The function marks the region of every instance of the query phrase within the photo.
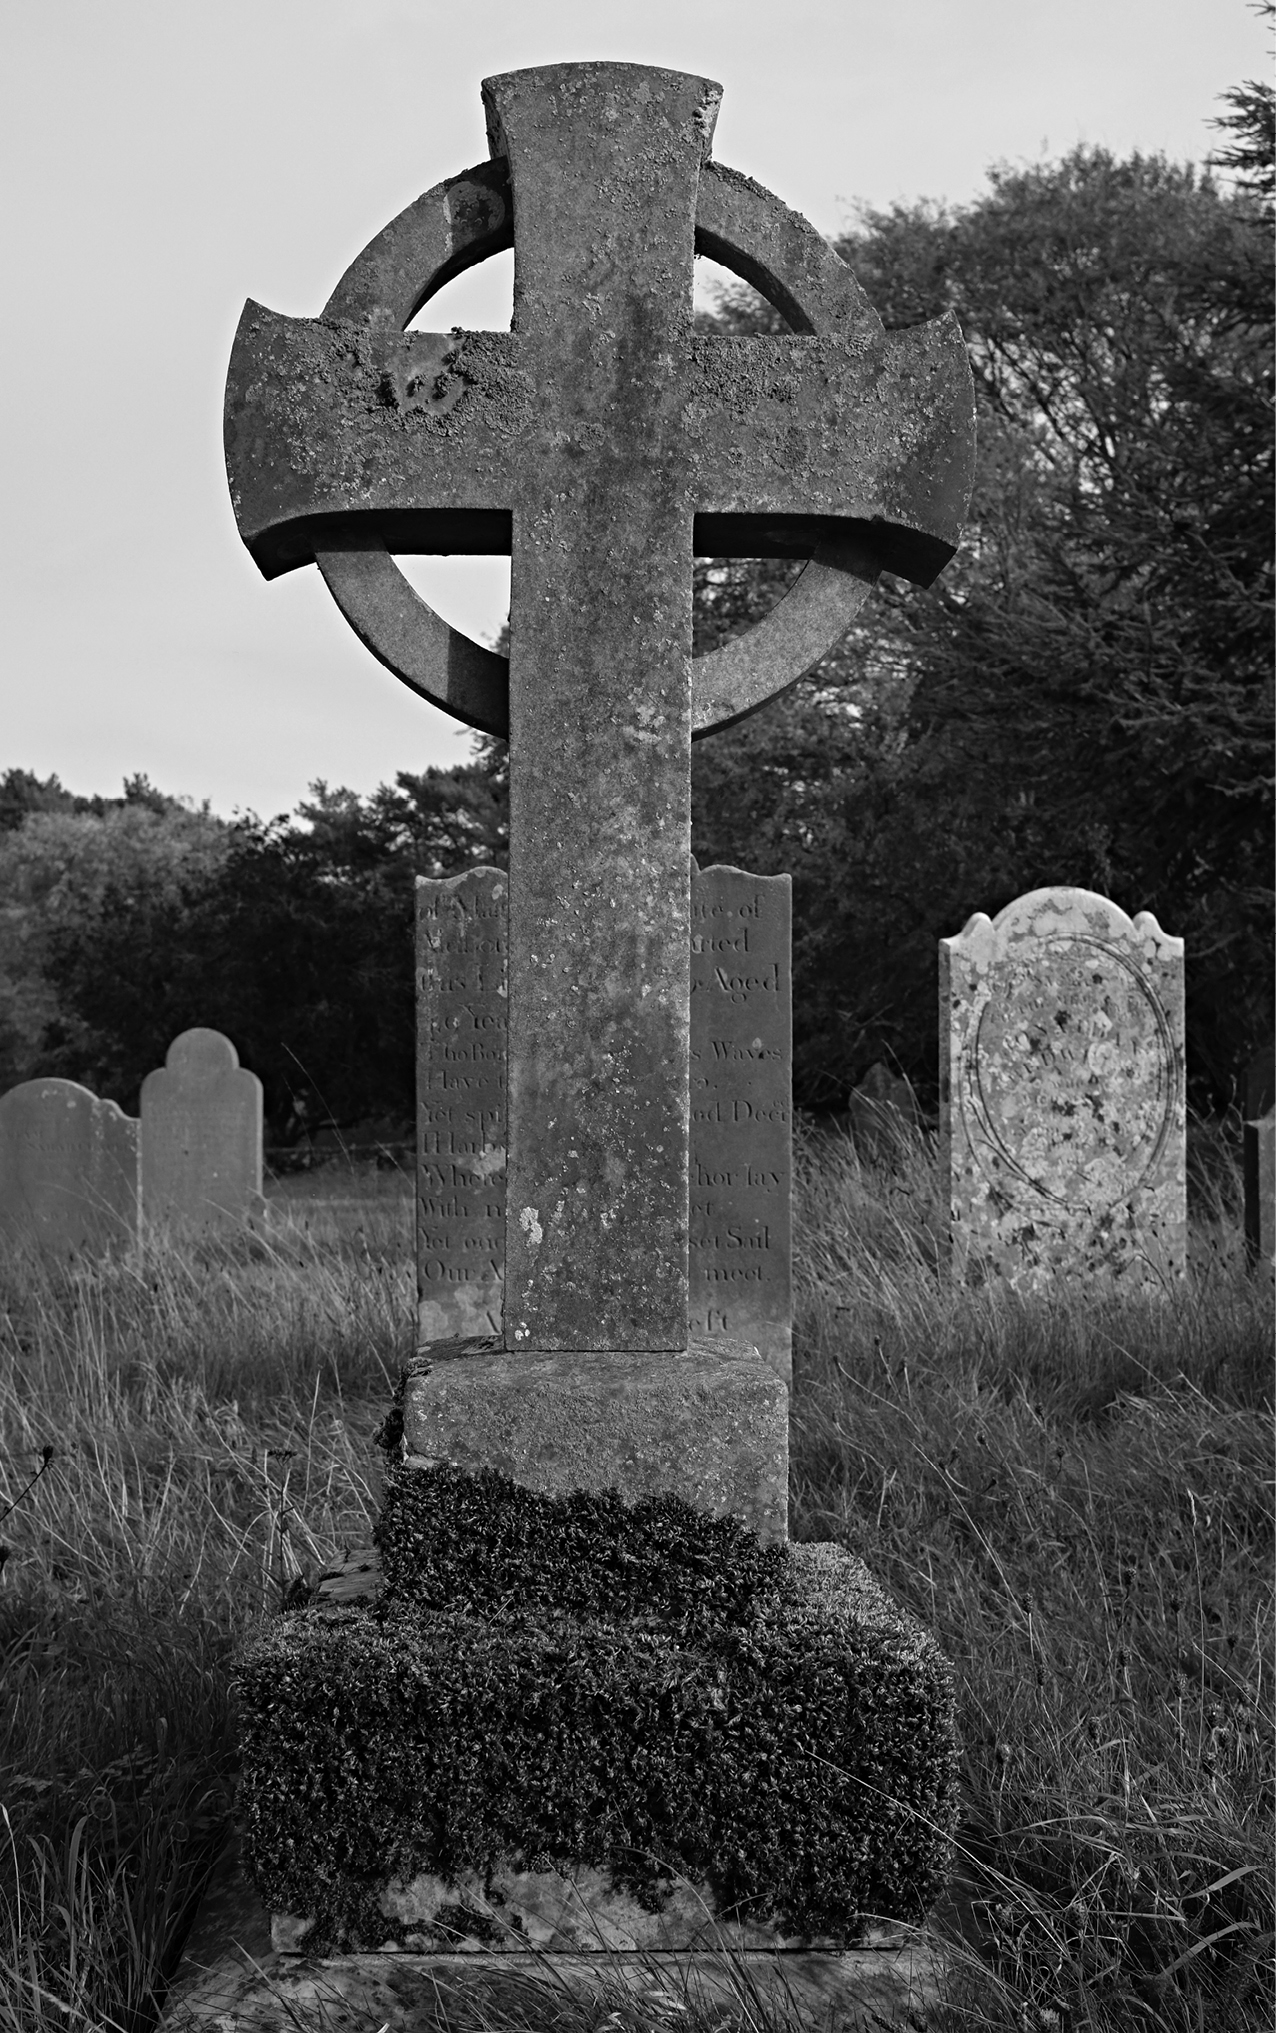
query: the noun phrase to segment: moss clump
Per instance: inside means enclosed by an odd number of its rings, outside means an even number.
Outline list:
[[[445,1465],[415,1466],[393,1465],[375,1538],[380,1551],[388,1604],[493,1613],[516,1604],[521,1611],[617,1621],[649,1617],[703,1631],[744,1621],[776,1596],[784,1569],[784,1548],[761,1545],[755,1535],[730,1517],[709,1517],[668,1493],[628,1504],[613,1490],[552,1495],[531,1490],[492,1470],[470,1472]]]
[[[249,1862],[270,1908],[312,1918],[308,1949],[375,1948],[395,1932],[387,1890],[427,1872],[454,1886],[460,1873],[533,1868],[533,1858],[603,1867],[652,1912],[660,1911],[676,1874],[710,1886],[718,1916],[774,1925],[788,1937],[853,1941],[863,1915],[917,1918],[936,1892],[946,1865],[955,1789],[952,1699],[947,1665],[927,1633],[888,1600],[858,1561],[835,1546],[782,1549],[776,1587],[737,1622],[714,1619],[705,1627],[573,1615],[507,1599],[499,1617],[407,1607],[400,1596],[372,1610],[303,1611],[260,1633],[240,1664],[243,1794]]]

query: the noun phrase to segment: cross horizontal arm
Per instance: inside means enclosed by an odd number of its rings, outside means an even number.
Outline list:
[[[683,424],[697,468],[695,503],[701,517],[741,543],[750,522],[762,533],[768,516],[796,516],[828,533],[826,518],[870,525],[879,566],[928,585],[955,552],[973,475],[974,439],[970,368],[956,322],[950,315],[929,325],[894,333],[725,339],[701,336],[693,346]]]
[[[509,513],[518,493],[517,466],[528,462],[527,441],[535,426],[535,399],[531,378],[518,367],[519,341],[510,333],[402,333],[388,320],[339,321],[287,318],[250,301],[245,307],[232,350],[225,418],[225,449],[232,496],[242,536],[265,578],[310,562],[333,520],[374,516],[388,541],[405,550],[505,551],[509,550]]]

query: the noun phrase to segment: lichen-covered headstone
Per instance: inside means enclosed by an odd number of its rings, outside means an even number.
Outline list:
[[[28,1238],[54,1254],[96,1254],[137,1240],[139,1214],[139,1125],[112,1101],[100,1099],[78,1083],[52,1077],[25,1082],[0,1097],[0,1234],[12,1240]]]
[[[417,1125],[416,1223],[419,1337],[424,1343],[463,1335],[501,1335],[504,1264],[507,1017],[506,961],[508,879],[501,870],[482,866],[445,881],[418,877],[416,888],[417,1019]]]
[[[217,1030],[199,1027],[184,1031],[168,1048],[165,1067],[148,1074],[141,1087],[142,1205],[147,1223],[174,1223],[201,1231],[237,1226],[261,1212],[263,1091],[258,1076],[240,1066],[234,1044]]]
[[[1060,1275],[1114,1278],[1163,1289],[1185,1271],[1186,1244],[1183,941],[1164,934],[1150,912],[1131,920],[1112,902],[1087,890],[1051,887],[1017,899],[992,920],[977,912],[958,936],[940,941],[941,1189],[950,1210],[951,1265],[959,1277],[998,1275],[1023,1288],[1041,1287]]]
[[[724,866],[693,871],[691,899],[689,1329],[696,1334],[728,1337],[755,1347],[786,1384],[791,1378],[791,878],[762,877]]]

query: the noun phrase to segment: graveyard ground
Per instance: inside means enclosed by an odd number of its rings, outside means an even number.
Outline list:
[[[1231,1163],[1216,1143],[1198,1145],[1190,1289],[1163,1303],[1017,1300],[1000,1289],[952,1293],[936,1277],[933,1162],[920,1138],[861,1166],[844,1140],[807,1138],[801,1151],[792,1451],[794,1536],[842,1539],[935,1628],[956,1666],[962,1706],[965,1811],[954,1901],[935,1921],[952,1942],[950,2028],[1259,2029],[1271,2022],[1270,1287],[1245,1275]],[[377,1500],[376,1425],[412,1332],[409,1202],[381,1175],[334,1177],[279,1197],[269,1237],[232,1246],[150,1246],[136,1261],[53,1273],[31,1260],[0,1273],[0,1456],[7,1551],[0,1586],[4,1700],[0,1761],[0,2030],[148,2028],[166,1966],[225,1824],[233,1783],[229,1667],[237,1634],[276,1605],[292,1579],[367,1538]],[[616,1998],[590,2009],[550,1989],[474,2026],[705,2027],[672,1996],[640,2020]],[[739,2026],[768,2023],[742,1997]]]

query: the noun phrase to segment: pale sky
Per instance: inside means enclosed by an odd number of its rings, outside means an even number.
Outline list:
[[[726,88],[713,150],[833,234],[857,201],[973,197],[990,162],[1053,159],[1081,141],[1199,161],[1214,145],[1218,95],[1246,76],[1267,76],[1266,29],[1241,0],[955,0],[643,0],[474,0],[4,0],[0,8],[0,176],[4,186],[3,485],[0,764],[57,773],[70,789],[118,795],[123,776],[143,770],[164,790],[266,815],[293,808],[315,777],[366,792],[396,772],[465,759],[466,734],[399,684],[358,644],[311,567],[266,585],[237,538],[221,460],[221,404],[230,342],[246,295],[294,316],[316,314],[351,257],[414,196],[487,155],[479,90],[483,75],[529,65],[590,58],[650,63],[707,75]],[[417,561],[412,575],[451,621],[489,639],[505,615],[509,561]],[[440,292],[422,320],[431,326],[509,324],[509,255]]]

